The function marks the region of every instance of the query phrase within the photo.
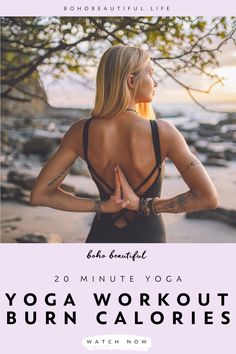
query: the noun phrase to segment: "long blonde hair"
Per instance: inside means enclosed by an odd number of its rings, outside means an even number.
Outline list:
[[[136,91],[141,83],[143,75],[142,76],[144,66],[150,58],[147,52],[137,47],[131,47],[120,45],[109,47],[109,49],[103,54],[98,67],[96,82],[96,92],[95,105],[92,111],[92,117],[107,117],[117,115],[123,112],[128,108],[131,97],[131,92],[128,86],[127,80],[128,74],[133,74],[135,82],[137,83],[135,87],[134,94],[135,96]],[[155,119],[155,114],[150,103],[143,102],[143,103],[136,103],[136,110],[138,114],[147,119]]]

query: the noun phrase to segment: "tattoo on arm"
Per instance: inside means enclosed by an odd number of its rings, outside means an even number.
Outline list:
[[[48,184],[48,186],[52,185],[53,183],[65,174],[66,174],[66,173],[70,167],[72,165],[70,165],[66,167],[64,171],[63,171],[57,176],[51,180]]]
[[[184,167],[182,171],[180,171],[181,174],[189,169],[189,168],[198,164],[201,164],[201,162],[197,160],[198,161],[194,161],[190,163],[186,166]]]
[[[192,210],[193,202],[193,197],[192,193],[189,191],[187,192],[179,195],[171,199],[167,200],[158,200],[157,198],[157,204],[155,208],[157,210],[160,212],[178,213],[190,211],[191,208]]]
[[[172,198],[164,200],[158,199],[155,203],[155,208],[158,212],[175,213],[180,213],[197,210],[199,209],[196,205],[196,199],[192,192],[188,191],[188,192],[184,193]],[[189,168],[202,163],[198,160],[196,160],[191,162],[183,168],[180,172],[182,174],[188,170]]]

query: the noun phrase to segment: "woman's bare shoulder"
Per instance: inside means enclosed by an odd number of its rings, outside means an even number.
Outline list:
[[[84,125],[87,120],[88,119],[79,119],[78,121],[74,122],[65,134],[61,143],[61,146],[69,146],[74,150],[76,151],[79,156],[83,155],[83,131]]]
[[[175,140],[180,138],[181,137],[183,138],[181,134],[174,124],[166,120],[160,119],[157,120],[160,138],[164,143],[166,142],[167,144],[172,142]]]
[[[164,134],[174,134],[176,131],[177,130],[173,123],[170,122],[166,120],[162,119],[157,119],[157,122],[159,130]]]
[[[162,154],[163,159],[167,157],[170,149],[177,139],[179,139],[181,135],[177,128],[174,125],[174,124],[166,120],[160,119],[158,119],[157,122],[158,126],[159,136]]]
[[[83,118],[79,119],[80,120],[74,122],[71,126],[68,131],[69,132],[76,134],[77,132],[77,134],[82,132],[83,130],[84,125],[87,120],[86,118]]]

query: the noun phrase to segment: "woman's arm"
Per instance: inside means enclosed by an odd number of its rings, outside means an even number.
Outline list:
[[[159,212],[178,213],[195,211],[203,209],[213,209],[217,207],[218,203],[218,194],[214,185],[208,175],[205,169],[198,159],[192,154],[187,145],[185,140],[179,131],[171,124],[167,122],[161,121],[163,135],[163,139],[165,139],[166,152],[166,156],[171,159],[182,176],[182,177],[190,189],[186,192],[178,195],[172,198],[165,199],[161,198],[156,198],[154,205]]]
[[[171,159],[179,171],[189,188],[187,192],[178,195],[171,198],[155,198],[154,203],[154,207],[157,212],[176,213],[189,212],[204,209],[213,209],[217,207],[218,203],[218,195],[216,190],[206,171],[198,159],[190,151],[183,137],[177,129],[171,124],[165,121],[159,121],[159,130],[161,133],[161,143],[163,156]],[[139,206],[139,198],[133,191],[119,167],[118,169],[124,198],[130,200],[128,207],[131,210],[138,210]]]
[[[43,167],[34,185],[31,193],[30,202],[31,206],[45,206],[60,210],[76,212],[89,212],[94,211],[95,200],[76,197],[62,190],[60,186],[75,160],[79,156],[83,156],[82,135],[84,120],[82,120],[73,124],[71,128],[66,133],[57,151]],[[115,179],[115,191],[113,196],[107,201],[102,203],[101,207],[103,212],[116,212],[127,206],[127,202],[120,198],[120,188],[117,181]]]

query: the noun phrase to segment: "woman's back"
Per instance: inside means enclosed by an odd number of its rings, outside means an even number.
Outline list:
[[[91,168],[92,175],[98,175],[102,182],[101,183],[105,191],[110,192],[107,186],[114,187],[114,166],[119,165],[124,172],[130,185],[135,189],[150,176],[146,182],[139,190],[138,194],[142,194],[156,179],[158,172],[158,166],[162,160],[160,145],[157,146],[157,151],[155,152],[154,144],[159,142],[158,128],[153,124],[157,122],[152,121],[154,132],[152,132],[152,127],[149,120],[138,118],[136,114],[126,112],[118,117],[108,118],[93,118],[89,121],[85,123],[83,135],[84,153],[84,158],[88,163]]]
[[[83,141],[84,159],[88,162],[88,167],[95,182],[99,190],[101,200],[107,200],[114,191],[114,168],[117,164],[125,172],[128,181],[138,195],[149,197],[160,196],[162,177],[161,155],[157,122],[142,119],[132,114],[126,114],[112,119],[105,119],[91,118],[85,122],[83,129]],[[122,242],[133,242],[134,236],[138,242],[156,242],[156,232],[153,230],[159,230],[158,235],[158,243],[165,239],[164,229],[161,217],[153,217],[152,220],[144,218],[137,218],[137,212],[126,210],[120,212],[109,214],[103,214],[101,220],[95,217],[94,221],[86,242],[114,242],[122,237]],[[146,238],[144,233],[148,226],[150,230]]]

